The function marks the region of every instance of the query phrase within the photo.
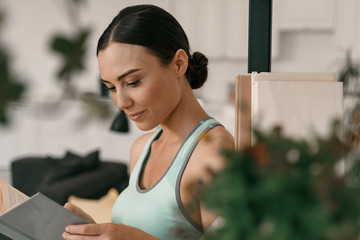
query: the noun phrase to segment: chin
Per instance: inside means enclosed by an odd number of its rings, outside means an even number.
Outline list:
[[[139,122],[135,122],[136,125],[138,129],[140,129],[142,131],[149,131],[153,129],[159,125],[157,124],[143,123]]]

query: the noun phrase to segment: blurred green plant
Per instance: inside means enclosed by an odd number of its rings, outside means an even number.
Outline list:
[[[344,91],[344,95],[351,95],[353,94],[359,97],[360,95],[360,64],[353,59],[351,55],[351,51],[347,50],[345,54],[345,60],[343,65],[342,65],[338,75],[338,81],[343,82]]]
[[[81,118],[82,121],[96,118],[101,119],[106,119],[112,116],[111,111],[111,105],[102,99],[101,98],[100,94],[96,94],[88,92],[79,92],[76,87],[75,80],[75,75],[86,70],[86,59],[88,47],[87,45],[91,34],[91,28],[81,26],[79,16],[79,11],[82,6],[86,4],[86,0],[68,0],[64,1],[69,19],[74,29],[73,34],[71,35],[60,33],[55,34],[50,41],[50,49],[61,58],[61,63],[58,68],[56,75],[58,81],[63,84],[62,95],[60,101],[66,99],[77,99],[84,104],[84,114]]]
[[[0,38],[0,125],[5,125],[9,124],[9,118],[7,108],[9,103],[20,100],[25,90],[25,86],[12,70],[11,65],[11,58],[8,52],[4,46]],[[0,11],[0,28],[5,16],[4,12]]]
[[[344,129],[345,139],[351,146],[352,154],[360,154],[360,63],[353,58],[350,50],[347,50],[345,54],[345,60],[340,69],[338,76],[338,80],[343,83],[345,107],[344,112]]]
[[[203,194],[206,206],[218,213],[224,221],[224,225],[215,231],[206,234],[205,239],[228,240],[240,239],[245,240],[321,240],[325,239],[332,240],[359,239],[360,233],[360,205],[359,176],[360,170],[358,158],[342,175],[338,170],[339,163],[349,150],[349,146],[338,137],[340,125],[337,121],[328,137],[314,137],[314,140],[297,140],[284,136],[280,128],[276,127],[268,132],[254,131],[257,140],[255,144],[239,151],[228,151],[223,154],[228,162],[227,167],[216,176],[212,184],[205,186]]]
[[[59,67],[57,74],[57,78],[64,81],[68,82],[72,80],[72,75],[85,69],[85,57],[87,48],[86,47],[87,40],[90,33],[90,29],[80,29],[78,33],[74,36],[70,37],[66,37],[63,35],[59,35],[55,36],[51,42],[51,49],[55,52],[59,54],[62,59],[62,63]]]

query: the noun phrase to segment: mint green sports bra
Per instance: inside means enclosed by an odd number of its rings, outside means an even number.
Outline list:
[[[207,118],[198,123],[182,144],[172,162],[162,177],[151,188],[144,190],[140,188],[139,183],[151,151],[151,145],[162,133],[161,127],[151,136],[132,171],[129,182],[129,186],[120,194],[113,207],[111,217],[113,223],[120,223],[141,229],[151,235],[163,240],[171,239],[178,240],[199,238],[203,233],[203,228],[192,220],[191,216],[187,213],[180,199],[180,195],[179,191],[181,178],[188,161],[192,153],[200,139],[201,134],[220,124],[214,118]]]

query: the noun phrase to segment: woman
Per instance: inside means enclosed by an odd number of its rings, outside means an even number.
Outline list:
[[[112,210],[112,223],[67,226],[64,239],[129,239],[180,239],[199,238],[217,217],[200,203],[198,185],[210,181],[214,173],[223,168],[224,161],[219,152],[225,147],[232,148],[234,138],[215,119],[210,118],[198,102],[191,90],[202,86],[207,79],[207,57],[196,51],[192,56],[189,51],[189,44],[185,33],[175,18],[161,8],[150,5],[138,5],[123,9],[113,20],[99,39],[97,50],[98,60],[102,81],[110,91],[112,99],[117,108],[123,110],[136,124],[139,129],[147,131],[159,126],[155,131],[144,135],[133,143],[130,154],[130,182],[128,188],[121,193]],[[94,222],[89,216],[73,205],[66,204],[66,208]]]

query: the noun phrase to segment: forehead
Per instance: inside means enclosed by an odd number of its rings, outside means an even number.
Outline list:
[[[108,72],[113,72],[126,71],[133,68],[143,68],[154,67],[154,65],[158,63],[157,57],[152,54],[144,46],[122,43],[112,42],[103,50],[99,51],[98,56],[98,61],[101,74]]]

